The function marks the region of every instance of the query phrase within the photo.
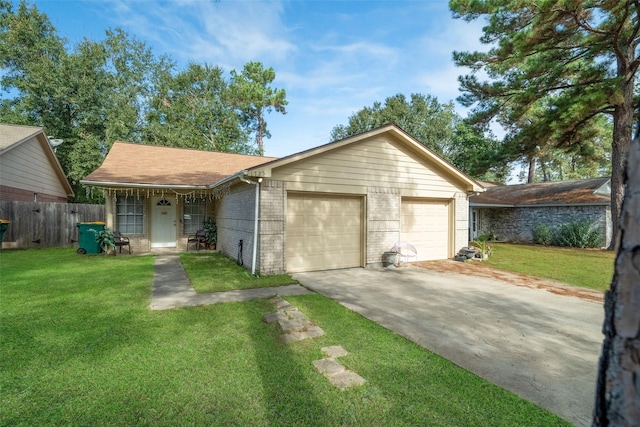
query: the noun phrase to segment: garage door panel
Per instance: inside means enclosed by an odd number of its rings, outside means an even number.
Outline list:
[[[402,201],[401,234],[401,240],[409,243],[417,249],[417,261],[427,260],[444,259],[448,258],[449,246],[449,201],[433,201],[422,199],[418,200],[410,199]]]
[[[287,271],[293,272],[354,267],[361,266],[363,250],[362,218],[363,214],[362,199],[358,197],[303,195],[289,194],[287,201]]]

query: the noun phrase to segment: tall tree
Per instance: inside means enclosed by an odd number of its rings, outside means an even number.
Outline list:
[[[403,94],[397,94],[386,99],[384,103],[376,102],[370,107],[365,107],[349,117],[347,125],[336,125],[331,132],[331,139],[336,140],[364,132],[392,122],[396,124],[420,141],[424,145],[441,154],[445,153],[447,147],[451,142],[454,134],[455,126],[459,118],[455,112],[452,102],[440,104],[435,96],[413,93],[408,101]]]
[[[242,114],[233,108],[228,100],[229,94],[228,83],[221,68],[191,63],[187,69],[173,76],[168,74],[151,101],[147,115],[148,125],[146,131],[145,141],[153,144],[204,150],[253,154],[257,151],[249,142],[249,133],[244,125]]]
[[[640,122],[638,124],[636,136],[631,144],[627,172],[624,176],[626,188],[620,223],[621,230],[615,265],[615,271],[610,290],[605,294],[605,317],[603,325],[604,340],[600,357],[593,426],[640,426],[640,324],[640,167]]]
[[[29,7],[23,0],[15,11],[9,3],[0,3],[0,66],[5,73],[0,81],[1,88],[12,95],[0,104],[0,121],[42,126],[48,134],[65,141],[57,150],[57,155],[76,193],[75,202],[100,201],[86,194],[79,181],[100,164],[106,151],[116,138],[139,143],[148,98],[154,90],[153,85],[174,66],[168,58],[156,58],[145,44],[130,37],[122,30],[108,30],[105,41],[97,42],[86,39],[80,42],[73,51],[67,52],[64,40],[58,37],[55,29],[45,14],[39,12],[36,6]]]
[[[445,149],[444,156],[461,170],[476,179],[493,182],[507,183],[512,168],[509,162],[504,161],[501,142],[488,130],[479,129],[462,120],[456,123],[451,143]]]
[[[521,143],[529,136],[545,142],[552,141],[558,147],[570,147],[583,141],[585,131],[601,113],[611,115],[613,123],[612,152],[612,219],[616,230],[624,191],[622,178],[632,132],[635,79],[640,62],[638,47],[640,43],[640,3],[636,0],[583,0],[579,1],[495,0],[478,1],[466,0],[450,0],[450,7],[455,17],[471,21],[482,16],[488,18],[481,41],[492,46],[488,52],[453,53],[457,65],[471,67],[473,73],[460,79],[464,94],[460,100],[466,105],[476,105],[475,119],[484,121],[496,118],[507,126],[512,140]],[[484,69],[490,81],[481,81],[475,73]]]
[[[255,134],[255,140],[259,156],[264,156],[264,138],[270,138],[271,135],[267,128],[265,114],[274,110],[279,113],[286,114],[285,108],[288,103],[286,99],[286,93],[284,89],[277,89],[270,86],[275,78],[275,72],[272,67],[265,69],[262,63],[253,61],[245,64],[241,72],[231,71],[230,95],[234,106],[242,112],[249,127]]]

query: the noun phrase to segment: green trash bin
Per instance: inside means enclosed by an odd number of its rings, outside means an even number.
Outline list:
[[[8,220],[0,219],[0,251],[2,247],[2,242],[4,235],[4,234],[8,228],[10,221]]]
[[[101,249],[96,239],[99,232],[105,229],[105,222],[84,222],[82,223],[77,223],[79,236],[78,241],[79,246],[77,250],[77,254],[97,254],[101,252]]]

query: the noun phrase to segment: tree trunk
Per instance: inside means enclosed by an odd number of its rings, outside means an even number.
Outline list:
[[[615,264],[615,272],[610,289],[605,295],[605,317],[603,327],[604,339],[599,364],[599,372],[596,391],[596,399],[593,417],[593,426],[640,426],[640,168],[636,167],[640,164],[640,122],[639,129],[630,147],[627,174],[620,174],[626,189],[620,222],[618,251]]]
[[[260,113],[258,113],[257,121],[256,140],[258,148],[258,153],[259,157],[264,155],[263,142],[264,123],[262,119],[262,117]]]
[[[533,183],[535,179],[536,158],[534,157],[529,159],[529,163],[528,174],[527,183]]]
[[[622,88],[623,101],[615,106],[613,117],[613,131],[612,150],[611,154],[612,160],[611,195],[611,214],[614,237],[611,242],[608,249],[612,250],[618,247],[617,240],[619,236],[617,232],[624,195],[624,187],[623,176],[626,166],[631,138],[633,133],[633,118],[634,110],[633,106],[634,92],[635,74],[628,70],[618,70],[619,76],[625,76]]]

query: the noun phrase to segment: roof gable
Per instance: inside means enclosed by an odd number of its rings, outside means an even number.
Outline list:
[[[433,151],[426,147],[395,124],[389,124],[364,133],[340,140],[307,150],[248,169],[248,176],[265,177],[271,177],[274,169],[278,168],[332,151],[341,149],[349,145],[362,143],[380,135],[388,136],[421,159],[427,162],[440,172],[461,183],[468,191],[481,192],[484,188],[478,183]]]
[[[120,186],[152,186],[194,188],[207,187],[235,173],[266,162],[274,160],[274,158],[169,147],[135,144],[117,141],[113,145],[101,166],[86,177],[82,182],[89,185]]]
[[[29,144],[32,140],[39,146],[54,172],[62,188],[68,197],[74,197],[74,192],[54,151],[49,142],[49,141],[42,128],[38,127],[6,124],[0,124],[0,155],[7,153],[23,144]]]
[[[610,177],[552,182],[511,185],[503,185],[488,187],[485,192],[470,197],[470,204],[474,206],[526,206],[600,204],[605,205],[610,203]]]

